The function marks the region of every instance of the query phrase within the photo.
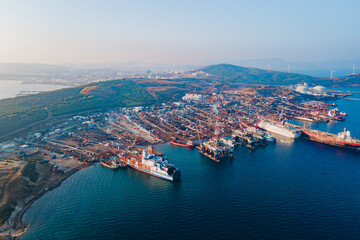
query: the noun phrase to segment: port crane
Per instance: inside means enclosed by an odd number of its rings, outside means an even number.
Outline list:
[[[140,129],[136,136],[133,143],[132,144],[129,148],[130,149],[134,147],[138,138],[138,137],[140,133]]]
[[[198,127],[199,126],[195,125],[197,131],[199,142],[200,147],[202,143],[201,144],[201,139]]]
[[[49,146],[50,141],[53,133],[51,133],[49,137],[48,141],[44,149],[43,155],[46,156],[47,154],[47,150]]]

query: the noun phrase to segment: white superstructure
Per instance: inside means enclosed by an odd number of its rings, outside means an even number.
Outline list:
[[[168,162],[167,158],[163,158],[162,156],[155,154],[153,146],[148,149],[144,149],[142,155],[136,155],[128,153],[122,154],[119,155],[121,161],[128,166],[148,174],[161,178],[172,181],[176,181],[180,179],[181,175],[181,171]]]
[[[297,130],[298,129],[293,129],[289,127],[273,121],[267,120],[261,120],[257,127],[259,127],[269,132],[277,134],[290,138],[297,138],[301,136],[301,131]]]

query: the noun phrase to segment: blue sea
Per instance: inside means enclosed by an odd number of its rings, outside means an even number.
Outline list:
[[[217,163],[199,154],[197,150],[170,146],[169,143],[156,146],[156,150],[164,152],[175,165],[182,170],[182,181],[175,183],[170,182],[130,169],[111,170],[97,164],[76,173],[66,180],[57,188],[47,193],[32,205],[24,216],[23,221],[31,226],[22,240],[71,239],[211,239],[360,239],[360,152],[353,151],[320,144],[301,139],[295,141],[281,140],[276,143],[254,150],[238,147],[235,151],[236,158]],[[337,133],[347,127],[355,137],[360,138],[360,101],[342,99],[336,102],[340,110],[349,114],[345,122],[313,124],[314,128]],[[359,88],[343,89],[360,92]],[[351,98],[360,98],[359,94]]]

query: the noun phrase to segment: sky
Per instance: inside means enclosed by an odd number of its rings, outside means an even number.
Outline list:
[[[0,62],[63,64],[98,63],[124,63],[135,62],[152,63],[199,64],[212,61],[224,62],[233,60],[267,58],[279,58],[298,62],[319,61],[360,58],[360,33],[359,29],[360,19],[360,1],[354,0],[328,1],[318,0],[286,1],[274,0],[268,1],[254,0],[250,1],[234,0],[205,1],[201,0],[166,0],[162,1],[150,0],[131,0],[125,1],[99,0],[31,0],[0,0]]]

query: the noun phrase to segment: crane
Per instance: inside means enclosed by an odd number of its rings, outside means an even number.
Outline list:
[[[199,130],[197,125],[195,125],[195,126],[197,130],[197,131],[199,142],[200,147],[202,143],[201,144],[201,140]]]
[[[138,137],[140,133],[140,129],[136,136],[133,143],[132,144],[129,148],[130,149],[134,147]]]
[[[43,155],[47,155],[47,149],[49,145],[51,138],[51,137],[53,133],[51,133],[49,137],[48,141],[44,149]]]

